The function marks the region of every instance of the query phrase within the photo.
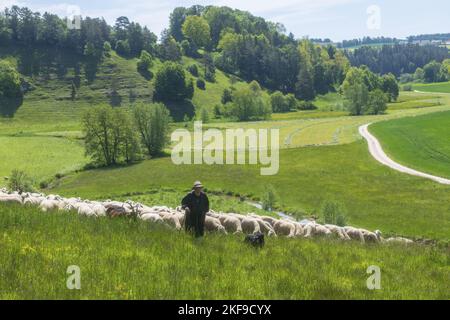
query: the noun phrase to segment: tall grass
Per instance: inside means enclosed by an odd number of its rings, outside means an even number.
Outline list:
[[[426,247],[372,246],[356,243],[343,243],[326,240],[307,241],[298,239],[268,238],[265,249],[257,250],[245,245],[241,236],[209,234],[200,243],[182,232],[175,232],[162,227],[155,227],[143,222],[120,219],[115,220],[81,217],[71,213],[41,213],[34,209],[0,204],[0,299],[249,299],[449,299],[449,253],[441,249]],[[366,288],[367,268],[372,265],[380,266],[382,274],[382,290],[371,291]],[[67,290],[66,283],[68,277],[67,268],[73,265],[79,266],[81,271],[81,290]]]

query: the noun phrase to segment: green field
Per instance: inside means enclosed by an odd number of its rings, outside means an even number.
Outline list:
[[[445,82],[443,83],[439,83],[421,84],[417,84],[413,85],[413,89],[419,91],[425,92],[440,93],[450,93],[450,82]]]
[[[331,241],[272,238],[268,239],[264,250],[256,250],[244,244],[240,236],[208,234],[203,242],[195,242],[187,235],[137,221],[120,219],[115,220],[86,218],[71,213],[57,214],[43,214],[33,209],[0,205],[0,259],[2,263],[0,270],[0,299],[118,299],[345,299],[449,299],[449,251],[444,249],[417,246],[407,247],[392,245],[363,245],[356,243],[342,243]],[[367,268],[374,265],[381,268],[381,290],[368,290],[366,283],[369,276],[366,272]],[[81,290],[68,290],[66,284],[68,277],[67,268],[74,265],[80,268]]]
[[[400,163],[418,170],[440,176],[450,178],[450,111],[421,116],[406,118],[393,121],[386,121],[375,124],[369,128],[380,140],[384,150],[394,159]]]
[[[56,173],[63,174],[80,169],[88,162],[84,155],[84,148],[81,142],[70,139],[53,137],[31,136],[26,136],[10,137],[0,136],[0,158],[2,161],[0,168],[0,177],[8,176],[12,170],[16,169],[31,173],[37,183],[47,179],[53,178]]]
[[[178,191],[180,198],[194,180],[200,179],[210,190],[227,192],[257,198],[263,194],[266,185],[270,184],[275,187],[280,199],[279,206],[287,211],[309,216],[318,210],[325,200],[335,199],[341,202],[347,207],[349,224],[374,230],[379,229],[386,233],[446,239],[450,238],[450,187],[439,185],[431,181],[402,174],[381,165],[370,156],[365,142],[361,141],[338,146],[298,148],[282,150],[280,154],[280,172],[274,176],[261,176],[258,167],[245,165],[217,166],[200,165],[177,166],[172,163],[170,158],[150,160],[128,167],[87,171],[70,175],[60,180],[57,187],[48,191],[69,196],[80,196],[84,198],[114,198],[126,194],[140,193],[155,189],[168,187]]]
[[[28,75],[24,78],[34,86],[27,94],[23,104],[11,118],[0,118],[0,186],[5,185],[12,169],[25,170],[38,187],[42,181],[50,184],[42,192],[93,199],[135,200],[148,205],[176,206],[195,180],[201,180],[207,187],[212,209],[217,211],[277,215],[260,210],[241,200],[245,198],[260,202],[267,186],[273,186],[278,196],[277,208],[298,218],[321,216],[320,209],[325,201],[336,201],[344,207],[348,225],[382,231],[385,236],[437,239],[442,247],[376,246],[317,240],[269,239],[265,250],[256,251],[244,246],[241,237],[209,234],[202,243],[196,243],[184,234],[156,228],[135,221],[85,218],[70,214],[43,214],[34,209],[0,205],[0,298],[13,299],[57,298],[82,299],[92,298],[211,299],[439,299],[449,299],[449,250],[445,245],[450,238],[450,187],[394,171],[380,164],[371,157],[357,129],[363,124],[374,123],[371,128],[389,154],[399,162],[427,172],[450,177],[449,156],[450,94],[450,84],[414,85],[415,90],[427,92],[402,92],[397,102],[390,103],[385,115],[350,117],[342,108],[342,97],[336,93],[319,96],[314,102],[318,110],[276,114],[268,121],[237,123],[225,118],[211,120],[204,128],[280,129],[280,172],[274,176],[260,176],[260,167],[247,165],[221,166],[175,166],[169,157],[146,160],[133,165],[87,170],[80,119],[84,111],[96,105],[109,102],[108,94],[114,80],[122,100],[121,106],[128,109],[133,103],[129,91],[133,89],[137,101],[151,101],[153,79],[146,80],[136,70],[137,59],[126,59],[113,53],[99,67],[96,77],[89,83],[82,72],[83,81],[76,101],[70,101],[72,66],[62,78],[51,71],[47,78],[37,75]],[[246,87],[248,83],[217,70],[215,83],[206,82],[206,91],[195,88],[193,103],[197,111],[205,107],[211,112],[220,101],[224,89]],[[76,264],[82,268],[83,290],[75,292],[65,289],[67,266]],[[371,265],[379,265],[383,273],[383,290],[374,292],[366,289],[366,268]],[[0,47],[0,57],[13,61],[23,53]],[[183,57],[184,68],[196,62],[202,75],[202,61]],[[171,123],[172,129],[193,126],[189,123]],[[154,75],[162,63],[156,58],[151,71]]]

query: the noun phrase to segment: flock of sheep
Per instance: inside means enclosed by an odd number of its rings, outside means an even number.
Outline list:
[[[353,240],[362,242],[381,243],[379,242],[410,244],[414,241],[399,237],[384,239],[379,230],[374,232],[354,227],[342,227],[334,225],[322,225],[312,221],[297,222],[286,219],[276,219],[272,217],[253,214],[244,215],[233,213],[224,214],[211,211],[206,215],[205,230],[209,232],[219,232],[225,234],[253,234],[261,232],[270,237],[284,236],[290,238],[332,237],[343,240]],[[96,217],[103,217],[132,216],[151,223],[167,225],[177,230],[183,230],[185,215],[181,207],[174,209],[163,206],[150,207],[132,201],[120,202],[108,200],[103,202],[83,200],[79,198],[65,198],[55,195],[46,195],[35,193],[25,193],[9,192],[5,189],[0,189],[0,203],[8,202],[39,207],[41,211],[46,212],[58,210],[63,211],[75,211],[81,215]]]

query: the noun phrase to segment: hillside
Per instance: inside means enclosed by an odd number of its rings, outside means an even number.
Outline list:
[[[109,57],[105,56],[96,68],[95,75],[91,75],[82,57],[57,49],[50,53],[48,47],[35,49],[31,55],[38,59],[45,60],[45,65],[34,66],[35,61],[23,62],[29,54],[29,49],[15,46],[7,48],[0,47],[0,58],[12,62],[18,69],[30,87],[29,91],[25,95],[23,104],[11,113],[15,121],[47,123],[55,125],[55,120],[60,124],[65,123],[69,127],[78,121],[87,107],[103,103],[129,107],[137,102],[151,102],[153,94],[153,79],[147,80],[138,72],[137,67],[138,58],[125,58],[112,51]],[[195,86],[193,101],[196,110],[207,108],[212,114],[214,106],[221,105],[222,92],[230,87],[241,88],[248,84],[236,77],[217,70],[215,83],[206,82],[206,90],[201,90]],[[80,83],[75,101],[71,99],[72,82],[76,80],[76,70],[79,70]],[[185,68],[196,63],[201,71],[203,62],[184,56],[181,62]],[[162,65],[161,61],[157,57],[150,71],[154,75]],[[186,70],[187,77],[195,80],[199,77],[194,77]],[[175,109],[184,107],[183,105],[171,104]],[[63,64],[55,56],[64,56]],[[118,94],[112,97],[111,93],[114,88]],[[49,131],[57,131],[50,128]]]

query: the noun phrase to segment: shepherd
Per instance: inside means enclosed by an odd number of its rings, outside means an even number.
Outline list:
[[[185,196],[182,201],[182,207],[185,211],[185,228],[187,232],[193,232],[196,238],[200,238],[204,236],[204,226],[207,212],[209,212],[209,200],[207,195],[203,191],[203,184],[199,181],[195,181],[192,191]]]

